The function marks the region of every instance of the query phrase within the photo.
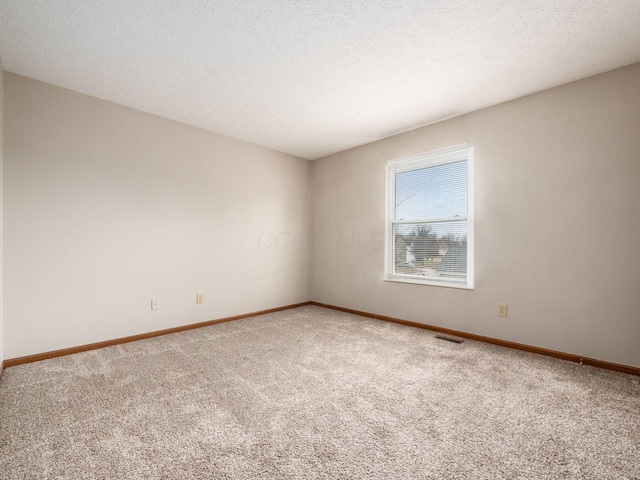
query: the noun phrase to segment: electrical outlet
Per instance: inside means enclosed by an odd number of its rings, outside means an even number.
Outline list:
[[[197,293],[196,296],[196,303],[199,304],[203,304],[204,302],[204,294],[200,293]]]
[[[497,315],[501,317],[507,317],[507,304],[498,303],[497,306]]]
[[[349,292],[349,284],[344,284],[343,287],[343,293],[348,294]]]
[[[159,308],[159,300],[157,299],[151,299],[151,310],[158,310]]]

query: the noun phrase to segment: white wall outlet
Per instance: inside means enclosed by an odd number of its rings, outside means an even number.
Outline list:
[[[343,287],[343,293],[348,294],[349,292],[349,284],[344,284]]]
[[[501,317],[507,317],[507,304],[498,303],[497,306],[497,315]]]
[[[204,294],[200,293],[197,293],[196,296],[196,303],[199,304],[203,304],[204,302]]]
[[[158,310],[159,308],[159,300],[157,299],[151,299],[151,310]]]

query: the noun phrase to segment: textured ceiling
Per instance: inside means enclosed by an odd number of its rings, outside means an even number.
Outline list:
[[[640,0],[629,0],[267,0],[1,0],[0,5],[0,58],[5,70],[312,160],[423,125],[640,61]]]

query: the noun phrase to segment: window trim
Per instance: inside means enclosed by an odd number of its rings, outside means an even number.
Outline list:
[[[387,161],[386,166],[385,226],[385,260],[384,281],[473,290],[475,285],[474,256],[475,245],[474,226],[474,148],[464,143],[447,148],[393,160]],[[395,258],[394,225],[400,223],[424,223],[425,219],[395,220],[395,175],[402,172],[456,162],[456,161],[467,160],[467,212],[466,219],[468,223],[467,242],[467,274],[466,282],[444,281],[438,281],[423,277],[395,274],[393,269]],[[464,220],[464,216],[438,219],[437,221]],[[428,220],[433,223],[433,218]]]

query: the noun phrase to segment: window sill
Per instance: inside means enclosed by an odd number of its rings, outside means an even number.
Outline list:
[[[475,290],[474,286],[466,283],[447,282],[439,281],[435,281],[427,279],[423,279],[414,277],[404,276],[388,275],[382,280],[387,282],[406,283],[411,284],[431,286],[460,289],[467,290]]]

